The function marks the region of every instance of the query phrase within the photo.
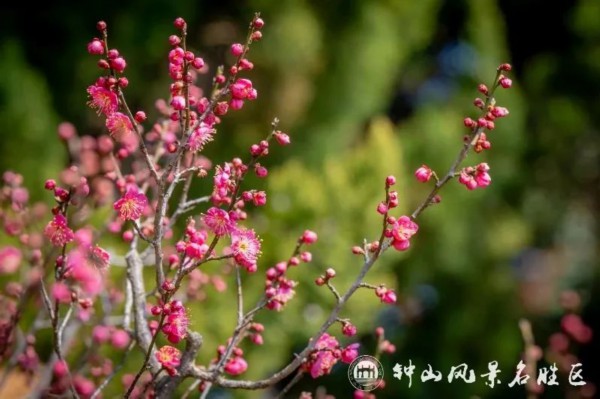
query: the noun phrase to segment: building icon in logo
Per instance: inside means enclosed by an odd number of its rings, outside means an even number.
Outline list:
[[[350,365],[348,369],[348,377],[351,383],[356,389],[364,391],[371,391],[377,388],[383,380],[383,369],[381,363],[374,357],[365,355],[356,358]]]

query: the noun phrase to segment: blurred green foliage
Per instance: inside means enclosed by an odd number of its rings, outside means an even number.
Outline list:
[[[300,283],[296,297],[282,314],[265,313],[257,318],[266,324],[265,347],[247,347],[250,379],[263,377],[286,363],[321,323],[334,301],[328,290],[314,286],[313,280],[329,266],[337,269],[336,285],[341,291],[350,284],[362,261],[350,253],[350,246],[377,238],[381,223],[374,209],[383,196],[384,176],[396,174],[402,213],[411,212],[428,190],[413,179],[412,172],[424,162],[443,175],[461,147],[462,117],[472,115],[476,84],[491,79],[498,63],[515,60],[515,88],[498,94],[498,102],[512,112],[490,135],[492,151],[468,158],[470,163],[489,162],[494,183],[488,189],[471,192],[453,183],[442,192],[443,200],[419,218],[420,230],[407,253],[388,252],[367,279],[373,284],[384,283],[401,293],[398,307],[380,305],[372,292],[359,292],[343,314],[359,326],[364,355],[374,351],[372,328],[382,324],[399,351],[383,358],[387,387],[378,397],[513,397],[518,390],[505,388],[523,347],[516,322],[523,315],[534,319],[542,346],[558,314],[556,302],[560,288],[578,288],[589,297],[588,320],[597,314],[599,160],[600,58],[600,8],[596,0],[583,0],[559,10],[533,30],[527,17],[541,2],[461,0],[281,1],[210,2],[186,0],[96,4],[93,8],[59,2],[48,11],[51,22],[35,15],[29,17],[61,38],[41,46],[16,23],[22,11],[9,9],[0,47],[0,169],[16,169],[25,175],[35,197],[42,198],[41,183],[65,164],[65,154],[55,136],[55,127],[61,119],[73,120],[85,134],[101,134],[103,122],[85,107],[85,88],[97,75],[93,60],[84,51],[97,19],[104,18],[109,24],[111,43],[127,57],[130,86],[127,90],[131,105],[150,111],[156,98],[167,95],[166,54],[172,19],[181,14],[190,24],[190,39],[212,67],[227,60],[226,49],[231,42],[243,40],[244,29],[254,10],[260,10],[266,21],[263,41],[252,48],[251,57],[257,68],[249,74],[259,91],[259,99],[225,120],[207,154],[217,163],[246,151],[248,145],[266,134],[271,118],[278,116],[295,145],[272,151],[270,175],[265,184],[251,179],[251,184],[266,185],[270,199],[265,212],[253,212],[251,222],[265,242],[261,271],[288,257],[299,234],[307,227],[319,232],[320,241],[313,249],[314,262],[290,273]],[[393,364],[411,359],[420,371],[428,364],[447,373],[451,366],[465,362],[482,375],[490,361],[499,360],[504,386],[491,390],[480,380],[476,385],[414,382],[412,387],[391,377]],[[205,334],[200,358],[207,362],[235,325],[232,277],[226,292],[192,304],[193,326]],[[315,382],[305,380],[298,389],[311,389],[322,383],[341,398],[351,394],[344,366],[338,366],[332,375]],[[263,282],[259,275],[245,277],[248,307],[257,300]],[[547,261],[523,266],[518,260],[532,249],[543,250]],[[598,365],[590,359],[589,376],[597,375]],[[550,390],[549,397],[561,397],[560,389]],[[534,41],[545,34],[552,43]],[[540,289],[551,293],[538,299]],[[206,194],[201,184],[194,193]],[[207,274],[219,268],[210,264]],[[249,392],[239,397],[257,397]]]

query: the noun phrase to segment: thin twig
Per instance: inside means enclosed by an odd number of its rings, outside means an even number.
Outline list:
[[[462,149],[446,174],[441,180],[437,180],[434,187],[426,198],[415,210],[410,216],[414,221],[427,207],[431,205],[434,198],[445,184],[451,180],[456,176],[457,170],[466,157],[471,148],[474,146],[484,129],[483,127],[474,127],[468,140],[464,144]],[[488,112],[488,108],[491,103],[495,101],[493,95],[498,85],[498,79],[502,71],[497,71],[493,86],[490,90],[490,93],[486,96],[486,100],[482,112],[482,117]]]
[[[169,220],[168,229],[171,229],[175,224],[180,216],[183,214],[193,210],[197,205],[210,201],[211,196],[203,196],[205,197],[200,197],[196,199],[187,201],[184,203],[180,203],[178,207],[172,215]]]
[[[55,315],[54,311],[52,307],[51,301],[44,283],[43,279],[40,279],[40,290],[42,294],[42,298],[45,306],[49,314],[51,320],[55,320]]]
[[[142,231],[139,221],[133,219],[132,224],[134,228],[134,229],[140,238],[145,241],[151,244],[155,243],[154,242],[154,241],[145,236],[145,235]]]
[[[193,393],[201,383],[201,380],[195,380],[186,390],[182,396],[181,395],[181,399],[187,399],[191,393]]]
[[[56,355],[59,361],[64,361],[62,349],[62,335],[64,328],[67,323],[63,321],[63,323],[59,325],[59,301],[55,300],[53,312],[54,316],[51,320],[53,335],[53,348]],[[78,399],[79,397],[77,393],[73,384],[73,380],[71,372],[67,364],[67,375],[69,383],[69,388],[74,397]],[[71,306],[65,318],[70,317],[70,311],[73,311]]]
[[[72,303],[64,317],[62,322],[58,328],[57,337],[59,345],[62,345],[62,338],[64,330],[70,319],[73,313],[73,310],[74,306]]]
[[[150,155],[142,134],[143,128],[138,124],[133,115],[126,101],[124,93],[121,88],[118,88],[118,95],[126,114],[129,118],[139,139],[140,146],[146,165],[150,171],[152,176],[158,185],[160,185],[160,179],[158,173]]]
[[[329,280],[327,280],[326,283],[327,287],[328,287],[335,297],[338,304],[341,299],[341,297],[339,293]]]
[[[288,393],[291,388],[301,380],[304,374],[304,370],[299,370],[292,380],[283,388],[279,394],[278,393],[277,399],[283,399],[286,393]]]
[[[135,119],[128,105],[123,91],[117,85],[117,95],[125,112],[132,124],[136,133],[138,136],[140,144],[140,148],[144,156],[146,164],[157,184],[160,185],[158,173],[150,156],[142,134],[142,128]],[[103,37],[105,56],[108,56],[109,47],[108,42],[108,33],[107,29],[103,29]],[[116,77],[116,73],[112,66],[109,70],[111,76]]]

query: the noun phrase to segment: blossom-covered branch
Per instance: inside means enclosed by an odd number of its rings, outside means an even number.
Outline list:
[[[78,163],[67,168],[57,181],[49,178],[44,185],[56,203],[50,211],[29,206],[27,192],[19,175],[6,172],[0,198],[3,208],[2,216],[16,243],[0,249],[0,274],[14,273],[26,253],[33,277],[27,289],[6,290],[19,300],[18,308],[8,307],[9,318],[0,325],[0,358],[9,353],[22,308],[29,301],[43,304],[47,328],[52,330],[54,355],[51,372],[38,389],[53,395],[69,393],[75,397],[98,397],[112,388],[128,397],[173,397],[186,379],[192,379],[192,389],[199,389],[204,399],[214,386],[236,389],[263,389],[295,374],[281,396],[304,376],[318,378],[329,373],[337,362],[351,363],[359,354],[358,342],[343,346],[330,328],[339,323],[342,335],[354,337],[358,329],[343,313],[350,298],[360,289],[371,290],[381,303],[392,304],[398,299],[395,291],[382,284],[367,282],[368,273],[388,248],[406,252],[419,227],[415,221],[427,207],[440,202],[440,189],[455,178],[469,190],[491,184],[488,163],[461,167],[469,152],[490,149],[489,134],[498,118],[508,115],[508,109],[496,105],[495,89],[511,87],[509,64],[501,64],[492,85],[477,88],[485,98],[475,100],[480,116],[463,120],[469,131],[455,161],[441,178],[425,164],[414,173],[419,182],[436,181],[432,189],[411,215],[393,215],[401,197],[395,189],[395,176],[382,177],[384,194],[375,211],[382,217],[376,240],[352,247],[353,253],[362,257],[362,266],[345,292],[336,287],[337,271],[332,267],[315,277],[315,284],[331,293],[334,301],[331,311],[300,353],[273,375],[257,381],[235,379],[250,367],[242,349],[245,344],[262,345],[265,326],[255,320],[260,312],[283,311],[296,294],[298,265],[314,261],[309,248],[319,240],[316,232],[306,229],[299,236],[289,256],[264,270],[264,279],[255,276],[261,269],[262,240],[253,228],[248,208],[266,206],[268,193],[252,187],[248,174],[264,179],[270,174],[263,161],[276,146],[291,145],[291,137],[279,129],[280,121],[274,118],[264,138],[250,146],[248,156],[237,156],[214,164],[204,155],[211,142],[218,138],[221,119],[258,98],[258,91],[245,75],[255,67],[248,57],[252,45],[261,40],[265,22],[257,13],[250,22],[245,42],[230,45],[231,65],[217,67],[209,93],[196,85],[198,76],[209,72],[204,60],[188,48],[188,24],[180,17],[174,21],[176,32],[168,38],[167,66],[170,79],[168,99],[157,101],[158,120],[150,128],[145,110],[132,110],[126,100],[128,62],[118,49],[109,47],[107,23],[100,21],[97,26],[100,36],[90,40],[87,53],[98,57],[99,77],[87,89],[90,107],[96,111],[107,132],[97,138],[77,137],[74,126],[64,122],[59,128],[59,136],[78,157]],[[192,315],[185,303],[210,283],[220,292],[226,284],[221,275],[207,276],[205,268],[213,263],[223,264],[235,283],[235,298],[230,298],[236,315],[229,338],[214,349],[216,355],[206,365],[196,363],[204,342],[201,331],[192,329]],[[39,362],[34,346],[33,328],[24,345],[17,345],[10,358],[32,371]],[[243,273],[264,282],[259,299],[249,308],[246,293],[257,284],[243,285]],[[90,330],[89,338],[78,347],[63,344],[66,333],[82,328]],[[97,349],[106,343],[122,353],[117,367]],[[200,179],[212,179],[211,192],[194,198],[194,186]],[[111,216],[99,223],[89,215],[100,210],[112,204]],[[376,355],[393,347],[381,334]],[[143,361],[134,364],[132,352],[140,351]],[[126,372],[118,388],[114,382],[123,368]],[[116,249],[103,247],[117,241],[124,243]],[[39,219],[46,219],[45,227],[35,226]],[[121,264],[123,274],[109,268]],[[182,227],[182,217],[193,210]]]

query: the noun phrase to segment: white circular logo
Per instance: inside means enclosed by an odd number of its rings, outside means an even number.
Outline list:
[[[357,389],[363,391],[371,391],[377,388],[383,380],[383,374],[384,376],[383,368],[380,362],[375,357],[364,355],[356,358],[350,365],[348,369],[348,378],[352,385]]]

